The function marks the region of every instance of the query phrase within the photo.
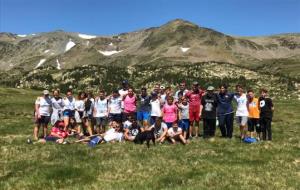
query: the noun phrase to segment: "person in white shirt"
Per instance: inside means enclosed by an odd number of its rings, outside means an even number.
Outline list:
[[[179,89],[180,90],[176,91],[174,98],[176,103],[177,102],[180,101],[180,98],[185,96],[185,95],[188,91],[188,89],[186,89],[186,84],[185,82],[181,82],[179,85]]]
[[[49,95],[49,91],[48,90],[44,90],[43,92],[43,96],[37,98],[35,102],[35,120],[36,124],[34,128],[34,139],[37,140],[38,140],[38,136],[40,127],[42,126],[43,128],[43,137],[44,139],[47,135],[48,127],[48,123],[50,122],[50,118],[52,111],[52,103],[51,99]]]
[[[124,110],[124,96],[126,96],[128,94],[129,84],[127,80],[123,80],[121,86],[122,84],[121,90],[120,88],[118,92],[122,100],[121,105],[122,113]]]
[[[238,85],[236,87],[237,94],[234,97],[235,100],[237,104],[236,115],[237,124],[239,125],[240,129],[240,135],[241,139],[244,139],[246,137],[247,133],[247,129],[248,111],[248,100],[246,94],[245,94],[242,86]]]
[[[110,97],[108,103],[108,109],[109,117],[111,121],[121,122],[122,118],[121,112],[122,113],[121,105],[122,99],[119,94],[117,90],[116,89]]]
[[[158,99],[158,94],[156,92],[152,92],[151,97],[150,103],[151,107],[151,114],[150,112],[151,118],[150,123],[151,125],[154,124],[155,121],[157,117],[161,117],[162,116],[161,107],[161,102],[159,98]]]
[[[151,131],[154,127],[154,132],[156,141],[160,143],[163,143],[166,138],[167,138],[168,127],[167,126],[163,121],[162,123],[162,118],[160,117],[156,117],[155,122],[153,125],[146,129],[147,131]]]
[[[62,97],[60,97],[60,91],[59,89],[55,89],[54,91],[53,89],[53,98],[51,99],[52,103],[52,109],[53,111],[51,115],[51,124],[54,125],[57,121],[61,121],[63,119],[62,115],[63,109],[64,106]]]
[[[68,131],[68,127],[70,122],[70,118],[74,118],[75,108],[75,99],[72,94],[72,90],[70,89],[69,89],[66,94],[66,97],[63,98],[63,106],[64,104],[63,111],[64,122],[65,126],[64,131]]]
[[[167,132],[167,136],[170,141],[171,141],[173,145],[174,143],[175,145],[176,141],[178,141],[182,142],[184,144],[188,143],[187,142],[185,138],[183,137],[182,133],[182,129],[178,127],[178,125],[176,121],[174,122],[173,123],[172,127],[169,128]]]
[[[108,114],[108,101],[106,97],[105,96],[105,92],[102,90],[99,91],[99,96],[95,98],[93,109],[93,115],[96,121],[96,125],[97,129],[96,130],[98,134],[106,132],[105,131],[105,126],[107,122]]]

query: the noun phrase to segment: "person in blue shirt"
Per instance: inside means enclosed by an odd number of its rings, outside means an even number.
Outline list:
[[[232,106],[232,102],[234,99],[234,93],[229,93],[227,90],[227,85],[223,84],[219,86],[219,93],[217,93],[218,105],[217,110],[217,114],[220,130],[223,138],[232,138],[233,129],[234,111]]]
[[[146,128],[148,127],[148,121],[150,117],[151,107],[150,102],[151,98],[152,97],[147,94],[147,90],[145,87],[141,88],[141,94],[137,97],[138,99],[137,115],[137,119],[139,122],[142,128],[142,131]]]

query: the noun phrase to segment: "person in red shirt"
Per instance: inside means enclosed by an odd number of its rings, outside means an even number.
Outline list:
[[[193,82],[192,89],[192,90],[187,92],[185,95],[189,102],[189,116],[190,124],[189,135],[191,139],[192,135],[192,134],[195,127],[195,137],[198,137],[198,135],[200,124],[199,122],[200,120],[202,106],[201,105],[201,99],[204,93],[199,87],[199,83],[198,82]]]

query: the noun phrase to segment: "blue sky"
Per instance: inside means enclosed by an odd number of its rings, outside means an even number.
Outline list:
[[[0,32],[10,32],[20,34],[25,34],[41,32],[47,32],[59,29],[67,31],[101,35],[108,35],[122,33],[155,26],[159,26],[173,19],[179,18],[188,20],[198,25],[214,29],[227,34],[242,36],[252,36],[294,32],[300,32],[300,0],[206,0],[136,0],[0,0]]]

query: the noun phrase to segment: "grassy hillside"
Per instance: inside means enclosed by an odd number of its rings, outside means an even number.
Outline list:
[[[226,140],[218,138],[213,142],[200,139],[193,140],[190,145],[158,145],[149,149],[144,146],[136,145],[130,143],[110,144],[103,144],[92,149],[84,145],[56,145],[51,143],[44,145],[26,145],[26,138],[31,136],[32,130],[32,112],[34,99],[41,92],[30,90],[19,90],[8,88],[0,88],[0,135],[0,189],[140,189],[298,189],[300,185],[300,145],[299,130],[300,120],[299,116],[300,108],[300,101],[275,101],[275,111],[273,127],[274,140],[270,143],[266,142],[248,145],[240,142],[237,138]],[[238,134],[237,126],[235,126],[235,134]],[[217,136],[221,135],[218,130]]]

